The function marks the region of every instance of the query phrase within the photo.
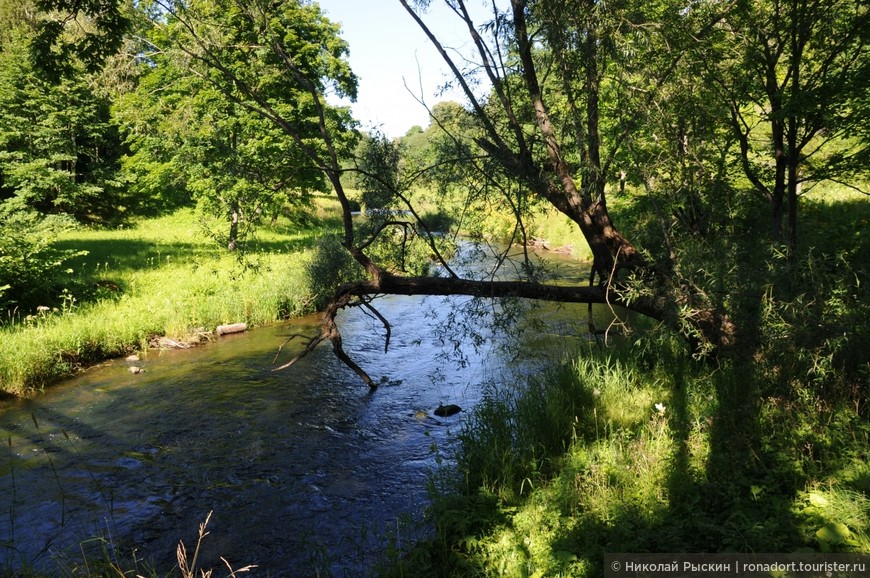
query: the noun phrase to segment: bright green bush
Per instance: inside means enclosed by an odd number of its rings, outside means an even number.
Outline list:
[[[310,290],[314,300],[313,305],[318,309],[324,309],[334,295],[336,290],[341,284],[359,280],[365,278],[365,273],[361,266],[355,262],[348,252],[342,247],[339,238],[334,235],[321,237],[316,243],[311,257],[305,265],[305,273]]]

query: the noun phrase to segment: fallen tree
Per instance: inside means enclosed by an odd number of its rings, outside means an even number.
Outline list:
[[[165,4],[157,25],[170,28],[172,43],[158,49],[176,51],[190,73],[200,76],[241,107],[263,116],[290,137],[309,163],[326,176],[342,208],[342,246],[366,274],[367,279],[340,286],[326,311],[321,334],[308,342],[303,354],[325,340],[331,341],[335,354],[372,388],[377,384],[345,353],[335,317],[340,308],[361,305],[377,316],[387,329],[388,343],[390,326],[372,304],[372,296],[387,294],[416,295],[465,295],[621,305],[679,328],[698,349],[711,350],[732,344],[736,333],[727,315],[717,310],[702,291],[683,278],[673,262],[650,262],[615,225],[607,208],[606,179],[642,111],[633,112],[626,125],[615,130],[611,119],[607,150],[602,136],[600,97],[604,62],[599,35],[608,30],[591,0],[569,7],[544,2],[536,13],[526,1],[513,0],[507,14],[494,9],[488,44],[461,0],[447,2],[467,28],[479,67],[492,89],[481,98],[464,73],[407,0],[399,1],[438,48],[465,93],[478,129],[473,135],[445,133],[457,146],[451,162],[463,165],[479,186],[496,195],[515,217],[514,240],[526,247],[528,240],[524,220],[529,202],[548,203],[577,223],[595,256],[588,285],[571,287],[543,284],[534,279],[511,281],[466,279],[455,273],[406,192],[418,174],[400,178],[394,165],[374,171],[364,166],[346,168],[342,164],[355,139],[349,110],[327,104],[326,88],[353,97],[357,82],[344,59],[347,47],[337,36],[338,30],[312,5],[290,2],[278,6],[258,0],[251,2],[194,0]],[[353,205],[342,180],[347,171],[357,171],[383,190],[384,195],[410,216],[408,220],[389,219],[361,233],[353,217]],[[401,275],[405,260],[405,241],[410,233],[422,241],[446,274],[439,277]],[[568,102],[554,119],[538,74],[542,61],[550,72],[558,70],[564,85],[554,93]],[[538,34],[550,47],[546,59],[539,58],[527,24],[530,17],[537,19]],[[570,22],[576,35],[572,46],[558,46],[563,22]],[[381,259],[374,246],[391,244],[399,259]],[[648,103],[655,99],[655,89],[667,82],[669,70],[653,79]],[[569,8],[584,10],[581,22],[564,19]],[[400,242],[389,236],[397,231],[403,236]],[[670,69],[675,69],[680,56],[674,56]]]
[[[640,311],[639,307],[632,307],[617,295],[609,295],[609,286],[563,286],[523,281],[498,281],[465,279],[457,277],[406,277],[387,274],[376,279],[349,283],[340,286],[324,314],[322,329],[319,335],[308,340],[302,352],[288,362],[278,367],[275,371],[286,369],[308,354],[322,342],[329,340],[337,357],[350,368],[371,388],[376,388],[377,384],[344,350],[340,329],[335,320],[338,311],[349,306],[364,306],[379,319],[386,329],[385,350],[389,347],[391,324],[371,305],[371,299],[378,295],[403,295],[452,296],[459,295],[497,299],[502,298],[517,298],[572,303],[607,304],[613,306],[622,306],[659,319],[659,312],[653,309]]]

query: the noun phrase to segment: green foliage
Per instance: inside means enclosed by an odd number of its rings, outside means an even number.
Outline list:
[[[335,35],[336,29],[312,6],[304,7],[290,3],[275,11],[268,22],[261,22],[255,9],[231,3],[194,2],[169,15],[158,11],[144,30],[152,44],[131,47],[131,51],[145,50],[149,57],[141,62],[137,89],[121,98],[117,109],[132,154],[125,159],[125,168],[135,187],[160,208],[166,200],[182,203],[191,196],[205,215],[221,217],[224,224],[211,234],[222,244],[232,249],[241,247],[263,218],[273,218],[290,207],[301,213],[310,203],[310,193],[323,189],[324,179],[318,162],[305,147],[320,150],[316,111],[309,88],[325,91],[324,81],[331,75],[343,91],[353,92],[353,79],[340,57],[346,47]],[[298,67],[294,74],[285,74],[286,61],[269,51],[249,50],[235,40],[259,38],[264,42],[274,34],[280,34]],[[217,68],[222,67],[248,85],[251,92],[239,95],[235,82],[222,77]],[[327,107],[330,118],[349,124],[345,112]],[[205,47],[201,35],[226,44],[220,47]],[[187,51],[203,51],[201,60],[191,60]],[[314,75],[307,79],[293,75]],[[338,138],[333,144],[344,146]]]
[[[475,410],[460,435],[461,451],[457,460],[467,492],[480,488],[497,493],[509,503],[551,476],[558,467],[558,458],[564,454],[571,444],[583,440],[593,442],[611,432],[633,431],[644,422],[656,400],[662,400],[663,393],[657,390],[654,382],[644,384],[634,369],[615,358],[600,359],[596,356],[562,366],[530,379],[524,387],[503,387],[493,389]]]
[[[97,0],[72,1],[68,0],[37,0],[36,5],[42,13],[36,24],[36,34],[32,48],[33,60],[38,62],[42,72],[56,79],[72,70],[71,62],[77,60],[82,62],[90,72],[95,72],[103,65],[106,59],[118,51],[122,44],[130,22],[124,12],[122,3]]]
[[[588,261],[592,260],[591,252],[579,226],[564,215],[552,209],[543,209],[534,213],[530,221],[531,234],[534,238],[543,242],[549,250],[570,251],[571,255],[579,260]]]
[[[399,151],[399,160],[393,163],[398,173],[398,181],[403,187],[414,191],[413,203],[417,206],[433,207],[435,211],[451,216],[452,228],[471,238],[510,243],[527,241],[536,227],[533,222],[538,216],[535,210],[534,197],[525,186],[519,185],[515,175],[507,175],[494,159],[488,158],[480,148],[476,140],[481,134],[480,124],[473,114],[455,102],[440,102],[432,108],[430,125],[424,130],[415,127],[391,145]]]
[[[717,17],[719,25],[711,28],[706,42],[691,44],[691,57],[706,84],[715,85],[714,98],[722,109],[728,111],[731,136],[740,149],[735,153],[744,177],[758,196],[769,202],[771,237],[777,242],[787,230],[790,249],[795,250],[799,239],[796,225],[801,187],[807,182],[838,181],[867,173],[862,159],[867,153],[867,142],[853,138],[856,133],[866,133],[867,117],[863,114],[868,92],[867,38],[870,33],[870,8],[848,1],[833,0],[825,3],[781,5],[775,2],[743,3]],[[693,19],[708,20],[719,10],[711,5],[689,15]]]
[[[800,494],[794,505],[797,514],[803,523],[804,538],[821,552],[839,552],[843,551],[866,552],[870,549],[870,498],[866,492],[858,492],[842,487],[839,483],[825,486],[819,485],[808,489]]]
[[[400,200],[396,198],[396,193],[401,191],[403,187],[399,181],[400,177],[399,166],[399,147],[393,142],[379,135],[369,135],[360,142],[359,149],[359,173],[357,177],[357,187],[362,191],[362,203],[367,210],[380,210],[394,208]]]
[[[117,129],[109,116],[109,101],[94,90],[92,76],[75,69],[55,83],[48,82],[33,65],[28,54],[29,39],[27,26],[19,25],[0,49],[0,182],[0,214],[7,215],[15,211],[31,210],[44,214],[68,213],[83,221],[115,220],[122,217],[127,203],[116,176],[120,150]]]
[[[339,236],[327,235],[320,238],[317,242],[311,257],[305,266],[305,274],[314,299],[313,304],[316,309],[323,310],[334,296],[336,290],[341,284],[364,279],[365,273],[361,266],[353,260],[349,253],[342,247]]]
[[[440,208],[433,212],[428,212],[421,215],[421,219],[423,226],[431,232],[436,233],[448,233],[454,225],[455,221],[454,217],[443,208]]]
[[[823,201],[805,200],[803,216],[808,228],[806,250],[790,264],[784,255],[758,250],[759,239],[736,234],[756,226],[750,215],[729,225],[724,218],[711,221],[723,237],[680,246],[677,265],[687,271],[693,284],[728,305],[741,329],[739,347],[733,356],[722,356],[715,366],[691,360],[684,343],[661,331],[637,332],[610,351],[582,350],[574,365],[563,365],[538,379],[493,389],[469,417],[459,439],[453,488],[445,482],[433,487],[434,537],[408,552],[404,560],[432,575],[600,576],[603,552],[660,551],[777,551],[865,552],[869,546],[870,432],[868,425],[868,312],[866,244],[860,225],[868,219],[866,199],[823,192]],[[638,223],[655,210],[636,202],[618,209],[635,214]],[[394,573],[411,568],[400,561],[389,570]],[[654,224],[646,233],[657,235]]]
[[[56,303],[63,288],[61,278],[70,259],[85,255],[86,251],[57,249],[53,244],[58,235],[73,228],[74,224],[68,218],[57,217],[41,218],[34,216],[27,217],[22,214],[16,214],[8,217],[0,232],[0,311],[14,310],[22,314],[34,314],[43,315]]]

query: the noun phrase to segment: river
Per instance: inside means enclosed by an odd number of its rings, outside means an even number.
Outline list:
[[[333,356],[327,343],[286,371],[271,371],[302,347],[298,337],[279,349],[293,334],[315,335],[319,319],[313,316],[229,336],[195,349],[151,351],[139,361],[110,360],[31,399],[5,403],[0,409],[0,427],[5,455],[0,458],[0,558],[0,570],[28,565],[51,573],[116,556],[146,575],[149,567],[164,575],[173,567],[179,540],[193,553],[199,524],[213,511],[200,557],[201,565],[226,576],[221,556],[234,568],[257,564],[247,576],[366,575],[392,541],[405,544],[427,530],[423,520],[429,478],[439,459],[448,459],[454,436],[489,384],[505,384],[536,368],[563,349],[566,335],[585,340],[586,306],[547,306],[534,313],[549,329],[531,329],[516,360],[499,346],[518,335],[490,333],[480,348],[464,347],[465,363],[448,360],[440,331],[452,308],[471,302],[466,298],[392,296],[378,299],[375,305],[394,326],[389,351],[384,353],[383,327],[359,308],[342,312],[338,319],[346,349],[382,385],[373,393]],[[556,256],[562,276],[584,279],[585,269],[572,260]],[[432,413],[441,404],[459,404],[465,411],[447,418]],[[142,366],[143,373],[131,374],[129,365]]]

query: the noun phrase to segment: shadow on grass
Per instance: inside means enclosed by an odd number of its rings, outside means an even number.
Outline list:
[[[56,242],[55,246],[62,250],[86,250],[88,254],[71,260],[69,265],[79,273],[90,277],[109,276],[113,273],[124,273],[158,267],[171,263],[188,263],[195,266],[202,259],[234,254],[221,247],[216,242],[212,244],[184,242],[158,242],[142,239],[108,239],[67,239]],[[309,246],[314,235],[309,235],[296,235],[295,238],[262,240],[258,239],[249,240],[241,250],[235,253],[240,259],[270,252],[276,254],[298,252]]]
[[[789,552],[830,547],[814,531],[842,519],[821,517],[815,527],[806,518],[800,497],[815,482],[841,478],[837,470],[855,453],[866,461],[866,446],[853,436],[861,433],[855,402],[866,408],[867,391],[857,393],[845,417],[836,406],[847,401],[835,388],[830,398],[813,386],[799,360],[774,355],[781,346],[763,333],[767,330],[762,298],[766,287],[783,282],[784,277],[757,273],[766,269],[746,260],[735,274],[748,281],[740,287],[746,294],[733,297],[742,346],[719,366],[710,364],[701,385],[694,385],[702,371],[683,358],[659,358],[656,365],[664,369],[671,387],[666,416],[671,450],[662,458],[668,461],[657,500],[632,487],[631,476],[617,457],[600,465],[589,462],[564,468],[560,478],[576,480],[555,494],[544,494],[521,505],[563,510],[545,522],[560,528],[550,537],[529,535],[508,515],[506,521],[493,518],[478,534],[439,546],[448,565],[436,567],[433,575],[449,576],[462,560],[464,575],[484,575],[493,571],[492,552],[462,546],[476,540],[498,549],[490,539],[493,528],[505,526],[529,542],[544,541],[553,560],[573,556],[576,561],[559,567],[569,575],[600,576],[605,553],[761,552]],[[606,471],[593,482],[608,487],[609,502],[594,511],[584,511],[581,499],[566,494],[597,490],[582,479],[587,469]],[[842,480],[851,490],[867,494],[868,468],[854,467],[850,478]],[[607,439],[621,449],[632,444],[636,432]],[[515,539],[512,554],[519,560],[532,560]],[[594,418],[587,409],[578,415],[581,423]],[[861,521],[852,529],[866,533]],[[504,503],[495,508],[504,517]],[[699,438],[705,447],[698,452]]]
[[[609,505],[606,517],[580,512],[575,523],[553,541],[551,550],[572,552],[587,565],[582,575],[599,576],[604,574],[603,561],[605,553],[787,552],[807,546],[802,542],[793,505],[797,494],[806,481],[779,458],[790,450],[775,446],[775,441],[764,435],[760,426],[757,400],[760,392],[752,391],[752,369],[748,365],[714,380],[718,404],[709,421],[709,452],[704,473],[691,469],[689,443],[692,418],[685,389],[679,386],[672,394],[668,408],[671,434],[675,443],[666,484],[662,489],[663,508],[650,510],[650,504],[633,498],[629,492],[622,500]],[[681,384],[678,371],[674,383]]]
[[[804,199],[799,206],[800,212],[798,245],[801,250],[810,247],[832,249],[847,249],[858,255],[867,255],[870,250],[870,236],[867,232],[870,221],[870,203],[867,198],[854,198],[854,199],[826,202],[814,199]]]
[[[126,293],[131,275],[142,272],[155,271],[169,265],[189,265],[192,271],[206,263],[230,257],[230,264],[221,265],[221,269],[228,268],[233,273],[244,271],[256,264],[258,257],[265,254],[279,255],[297,253],[311,246],[314,238],[320,232],[315,229],[292,232],[285,227],[270,231],[261,238],[248,238],[236,252],[229,252],[215,241],[192,242],[155,240],[146,238],[120,238],[109,231],[104,238],[67,238],[56,242],[55,247],[61,250],[87,251],[86,255],[76,257],[65,263],[71,272],[56,280],[53,294],[57,296],[53,303],[50,299],[40,305],[61,306],[63,289],[69,291],[80,304],[106,299],[115,299]]]
[[[62,250],[86,250],[88,254],[71,260],[69,264],[78,274],[87,277],[110,276],[114,273],[123,273],[157,267],[169,262],[194,262],[197,258],[218,253],[217,249],[209,250],[200,244],[179,242],[157,243],[147,240],[106,238],[108,239],[67,239],[55,242],[55,246]]]

